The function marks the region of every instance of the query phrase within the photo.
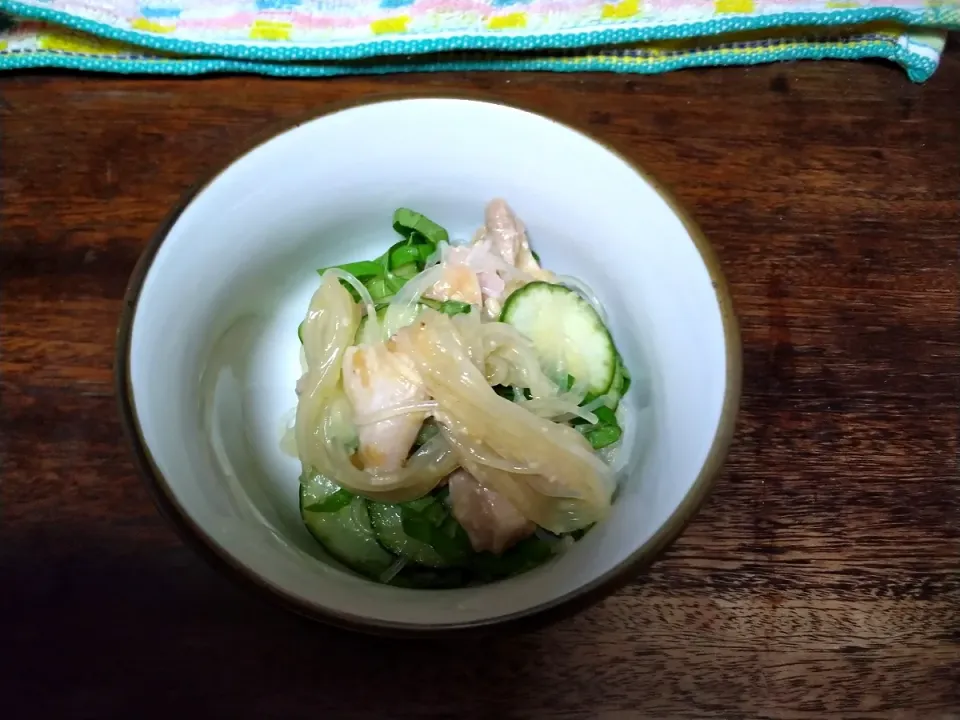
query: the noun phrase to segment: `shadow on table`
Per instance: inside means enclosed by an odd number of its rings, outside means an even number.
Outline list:
[[[548,630],[506,637],[450,641],[390,640],[343,632],[295,616],[248,596],[205,566],[181,546],[118,542],[109,530],[98,538],[85,529],[45,528],[12,539],[0,531],[0,615],[3,619],[3,656],[9,658],[14,671],[1,673],[0,695],[14,712],[5,717],[171,717],[173,712],[189,711],[208,716],[377,717],[441,716],[476,717],[512,716],[522,708],[550,703],[549,695],[523,699],[527,689],[560,682],[569,700],[570,682],[586,682],[591,678],[564,678],[564,642]]]

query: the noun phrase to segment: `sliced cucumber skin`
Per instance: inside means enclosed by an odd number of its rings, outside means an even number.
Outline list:
[[[625,383],[624,368],[621,360],[618,356],[613,380],[609,389],[606,394],[607,398],[606,406],[613,410],[616,410],[624,394],[623,390]]]
[[[318,475],[301,484],[299,496],[301,516],[308,531],[324,548],[333,557],[354,571],[375,580],[395,562],[396,557],[383,548],[378,541],[371,525],[366,502],[363,498],[357,497],[344,507],[334,512],[310,512],[303,509],[307,506],[318,502],[340,489],[336,484]]]
[[[412,562],[421,565],[434,568],[442,568],[452,566],[435,549],[423,542],[408,536],[403,529],[401,508],[396,505],[373,502],[368,502],[368,509],[374,531],[379,541],[389,552],[406,558]]]
[[[540,316],[554,315],[559,312],[575,313],[584,325],[563,349],[565,370],[581,381],[585,379],[577,376],[577,371],[582,375],[586,365],[588,392],[596,396],[606,394],[614,383],[618,361],[618,355],[609,331],[593,307],[573,290],[560,285],[539,281],[523,286],[511,294],[504,305],[500,320],[513,326],[530,339],[545,365],[557,361],[557,349],[537,331],[537,321]],[[584,348],[590,348],[590,353],[594,358],[588,360],[586,353],[578,352]]]

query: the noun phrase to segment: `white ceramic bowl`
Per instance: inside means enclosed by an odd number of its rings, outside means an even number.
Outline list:
[[[141,466],[163,509],[206,556],[302,613],[352,627],[393,632],[463,630],[549,616],[599,598],[627,580],[677,536],[708,493],[731,439],[740,389],[740,342],[720,268],[699,233],[657,186],[622,158],[569,126],[506,105],[455,99],[418,99],[373,102],[333,111],[271,139],[237,160],[194,196],[163,230],[146,252],[132,280],[121,328],[117,369],[122,413]],[[379,255],[395,238],[390,225],[395,207],[415,208],[448,228],[454,237],[468,238],[481,223],[486,201],[504,196],[527,225],[534,247],[550,270],[579,277],[593,287],[609,313],[613,335],[635,379],[624,449],[630,462],[611,516],[561,557],[521,576],[485,586],[454,590],[411,590],[375,584],[331,564],[300,522],[297,501],[299,463],[281,452],[278,441],[294,406],[299,350],[296,328],[319,281],[315,268]]]

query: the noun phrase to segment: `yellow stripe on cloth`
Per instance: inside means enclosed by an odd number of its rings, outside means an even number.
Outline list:
[[[621,2],[604,4],[601,13],[602,19],[625,19],[633,17],[640,13],[641,9],[641,0],[621,0]]]
[[[522,28],[526,27],[526,22],[527,18],[526,13],[518,12],[494,17],[489,20],[488,25],[489,29],[496,30],[518,28]]]
[[[403,33],[407,31],[407,26],[410,20],[410,16],[402,16],[382,19],[374,21],[370,24],[371,31],[375,34]]]

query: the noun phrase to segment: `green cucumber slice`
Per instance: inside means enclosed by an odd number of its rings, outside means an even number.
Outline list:
[[[390,552],[409,559],[413,563],[435,568],[451,567],[463,563],[470,551],[469,540],[444,503],[432,495],[408,503],[396,504],[369,502],[368,507],[372,525],[379,541]]]
[[[301,478],[300,493],[300,507],[301,515],[307,529],[331,556],[353,570],[376,581],[395,562],[396,557],[384,549],[377,540],[370,521],[366,502],[363,498],[349,495],[335,483],[322,475],[318,474],[308,478]]]
[[[513,326],[532,341],[544,371],[556,378],[565,378],[568,374],[587,383],[587,392],[595,396],[606,394],[614,382],[618,361],[618,355],[608,329],[592,306],[571,289],[559,285],[537,281],[529,284],[513,292],[506,301],[500,319]]]

